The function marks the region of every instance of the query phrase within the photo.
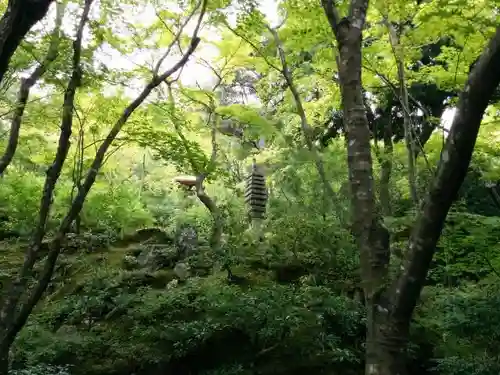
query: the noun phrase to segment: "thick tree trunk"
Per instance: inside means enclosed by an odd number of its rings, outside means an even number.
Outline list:
[[[411,318],[425,281],[447,214],[466,175],[483,115],[489,101],[500,81],[500,27],[482,54],[476,67],[471,73],[459,101],[456,114],[445,146],[443,150],[436,175],[417,218],[409,242],[408,255],[400,275],[385,292],[380,304],[370,319],[374,328],[370,337],[374,342],[367,342],[367,374],[378,375],[400,375],[406,373],[405,356]]]
[[[9,369],[9,352],[10,348],[8,348],[0,347],[0,375],[8,375]]]
[[[9,0],[7,8],[3,16],[0,20],[0,84],[9,66],[9,64],[12,56],[19,45],[33,25],[42,19],[47,14],[50,4],[55,0]]]
[[[500,27],[498,27],[494,36],[486,47],[471,73],[460,97],[455,116],[432,184],[417,218],[409,242],[409,254],[402,272],[398,280],[394,283],[391,303],[394,320],[406,321],[410,319],[424,283],[439,238],[448,212],[465,178],[470,162],[483,115],[493,94],[500,82]]]
[[[365,296],[368,319],[367,328],[366,374],[371,374],[375,364],[390,359],[391,347],[399,347],[396,343],[381,341],[379,332],[384,327],[388,327],[386,310],[382,299],[388,272],[389,256],[389,233],[383,225],[377,208],[373,185],[373,175],[369,127],[362,90],[361,71],[361,51],[362,33],[368,4],[368,0],[352,0],[348,18],[340,19],[332,0],[322,0],[323,7],[337,40],[339,52],[338,66],[347,142],[349,177],[351,191],[352,227],[360,253],[362,282]]]

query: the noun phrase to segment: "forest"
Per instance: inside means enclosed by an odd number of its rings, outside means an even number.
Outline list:
[[[498,375],[500,371],[500,259],[500,35],[500,2],[484,0],[0,0],[0,375],[392,375]]]

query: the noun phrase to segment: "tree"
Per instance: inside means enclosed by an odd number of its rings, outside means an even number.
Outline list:
[[[353,230],[360,253],[362,279],[367,311],[366,375],[393,375],[405,373],[404,349],[408,338],[410,321],[425,281],[428,270],[449,209],[465,177],[483,115],[489,100],[500,82],[500,27],[496,32],[471,73],[460,97],[457,111],[433,181],[416,218],[410,238],[406,260],[398,276],[391,282],[388,271],[390,252],[389,234],[383,224],[374,193],[372,163],[369,128],[363,97],[361,74],[362,62],[362,35],[368,8],[368,0],[352,0],[347,17],[341,17],[333,0],[322,0],[322,6],[337,42],[339,79],[348,143],[348,160],[351,194]]]
[[[49,8],[54,0],[9,0],[4,14],[0,20],[0,83],[1,83],[9,65],[12,56],[30,29],[47,14]]]
[[[93,0],[86,0],[78,26],[76,38],[73,44],[73,52],[70,78],[64,92],[64,96],[58,145],[55,157],[47,172],[39,209],[39,219],[30,243],[26,250],[23,265],[3,297],[0,314],[0,374],[7,374],[10,348],[19,331],[23,328],[35,306],[43,296],[52,277],[55,265],[61,250],[62,243],[73,222],[77,218],[102,166],[109,148],[129,118],[151,93],[157,87],[184,66],[200,42],[198,34],[207,6],[207,1],[199,1],[193,8],[187,20],[190,20],[199,9],[199,16],[188,47],[174,66],[164,71],[160,71],[161,64],[152,72],[151,77],[138,96],[127,105],[97,150],[95,157],[68,211],[62,220],[53,238],[49,241],[47,254],[43,262],[43,269],[34,281],[32,277],[35,264],[41,257],[42,243],[46,234],[47,221],[53,201],[54,191],[69,152],[76,92],[82,83],[83,70],[80,62],[82,54],[82,38]],[[169,54],[173,46],[184,32],[185,22],[176,33],[174,39],[161,60]]]
[[[11,162],[16,151],[19,139],[19,135],[24,112],[29,96],[31,89],[44,74],[47,70],[52,62],[56,59],[60,40],[60,31],[64,10],[64,4],[57,4],[56,24],[52,35],[50,44],[46,55],[43,61],[39,64],[28,78],[22,79],[21,86],[17,98],[16,108],[12,117],[10,133],[8,144],[0,160],[0,176],[3,174]]]

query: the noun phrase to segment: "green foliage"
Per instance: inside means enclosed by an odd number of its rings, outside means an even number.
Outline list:
[[[125,371],[138,366],[144,370],[158,365],[166,370],[175,371],[175,363],[195,359],[194,368],[207,370],[213,366],[228,367],[240,360],[244,366],[254,356],[264,356],[265,362],[254,362],[262,373],[288,373],[297,369],[313,369],[328,366],[352,373],[354,368],[359,365],[360,343],[355,337],[363,330],[362,314],[358,307],[347,299],[333,296],[327,289],[319,287],[296,287],[268,284],[258,285],[246,291],[222,283],[216,277],[203,280],[194,279],[185,287],[171,290],[167,292],[162,290],[140,289],[133,294],[124,290],[114,292],[125,304],[124,310],[115,314],[113,318],[97,317],[91,330],[82,325],[81,329],[74,320],[65,320],[65,326],[52,333],[36,325],[29,328],[19,344],[26,349],[18,354],[30,363],[66,361],[80,365],[73,372],[92,374],[120,368]],[[103,289],[104,285],[111,285],[108,276],[103,287],[95,283],[84,292],[92,306],[105,306],[99,296],[103,293],[109,295],[111,289]],[[57,319],[65,308],[61,305],[44,314],[49,318]],[[285,365],[282,358],[298,351],[302,354]],[[80,310],[73,307],[66,310],[71,312]],[[106,356],[98,355],[104,351]]]
[[[241,124],[244,128],[248,128],[249,132],[247,136],[251,139],[255,137],[259,137],[271,138],[276,131],[276,129],[273,123],[259,114],[257,109],[249,106],[237,104],[226,106],[221,106],[216,109],[217,113],[224,117],[230,118]]]
[[[89,228],[96,230],[100,230],[126,233],[138,228],[151,225],[153,221],[151,214],[147,210],[141,200],[138,188],[117,183],[116,185],[101,185],[97,184],[87,199],[84,210],[82,212],[82,224]]]
[[[498,311],[500,301],[498,297],[498,275],[493,278],[478,285],[469,284],[457,289],[431,289],[419,313],[419,324],[429,332],[429,336],[435,338],[436,351],[435,370],[442,374],[457,375],[467,374],[488,375],[498,373],[500,367],[500,363],[495,345],[500,334]]]
[[[448,221],[439,244],[439,249],[434,259],[434,266],[429,275],[429,280],[446,284],[469,280],[479,280],[494,272],[500,259],[500,250],[498,246],[500,238],[499,226],[500,222],[495,216],[491,218],[464,214],[454,214],[449,216]]]
[[[151,224],[153,220],[151,215],[144,207],[136,187],[117,183],[114,187],[110,188],[110,184],[97,184],[94,190],[90,193],[81,216],[83,227],[102,232],[106,231],[117,233],[130,231]],[[9,173],[4,177],[0,186],[0,203],[4,219],[1,230],[17,232],[22,236],[30,235],[37,220],[41,194],[44,181],[43,176],[33,172],[20,171],[11,169]],[[68,208],[71,194],[71,185],[66,181],[62,181],[62,185],[57,190],[48,229],[54,229]]]
[[[69,366],[62,366],[40,365],[36,365],[25,369],[15,370],[11,370],[12,375],[69,375],[71,374]]]
[[[333,201],[326,195],[311,153],[304,146],[296,103],[285,81],[275,42],[267,28],[268,19],[255,0],[209,1],[207,22],[218,35],[204,34],[195,59],[216,76],[217,85],[187,84],[182,80],[196,70],[187,66],[179,77],[170,77],[171,97],[161,86],[135,111],[114,143],[79,216],[82,234],[74,234],[65,244],[47,293],[13,347],[13,373],[17,375],[146,374],[152,373],[221,375],[360,374],[364,369],[365,312],[352,296],[359,288],[359,254],[350,232],[347,158],[342,133],[320,152],[327,179],[337,196]],[[412,332],[409,350],[411,375],[499,374],[500,368],[496,344],[500,338],[499,315],[500,225],[499,208],[492,205],[490,184],[499,180],[498,110],[493,104],[484,120],[469,173],[443,231]],[[177,9],[163,2],[105,0],[93,9],[82,53],[83,82],[77,93],[71,148],[57,186],[47,228],[48,236],[59,226],[103,139],[131,100],[164,51],[185,51],[190,38],[183,34],[172,48],[178,28],[197,1],[179,1]],[[469,70],[497,23],[495,4],[481,0],[442,2],[371,1],[363,46],[363,85],[376,112],[387,103],[386,92],[398,86],[394,56],[382,18],[402,24],[401,39],[408,86],[416,86],[418,113],[426,99],[442,102],[437,89],[446,89],[452,106]],[[0,280],[6,286],[21,262],[27,238],[36,226],[46,170],[53,160],[59,134],[63,91],[69,77],[74,31],[65,26],[58,57],[32,94],[24,117],[16,156],[0,181],[0,204],[2,241]],[[278,11],[288,16],[278,32],[307,120],[316,136],[324,133],[341,110],[332,31],[317,0],[279,2]],[[383,140],[377,140],[379,155],[373,153],[376,189],[378,194],[382,161],[392,158],[390,189],[392,216],[384,219],[393,236],[392,249],[405,248],[415,214],[408,190],[407,150],[394,130],[392,156],[381,155]],[[21,73],[34,66],[47,50],[50,28],[44,24],[40,30],[32,30],[14,56],[2,85],[0,126],[8,128]],[[250,230],[243,190],[246,170],[254,158],[264,166],[269,197],[262,233]],[[192,191],[188,192],[171,182],[176,174],[208,174],[204,188],[223,215],[223,232],[219,253],[207,246],[213,230],[213,217]],[[431,182],[442,147],[444,132],[434,131],[417,160],[418,193],[423,197]],[[143,265],[157,247],[169,253],[169,263],[186,262],[191,274],[183,284],[170,263],[152,271]],[[194,227],[199,238],[195,253],[182,260],[178,258],[179,228]],[[126,236],[144,228],[165,234],[159,242],[144,237],[131,245]],[[244,130],[241,138],[221,134],[222,119]],[[64,25],[76,25],[78,5],[74,3],[65,16]],[[228,27],[230,5],[237,5],[235,34]],[[415,131],[420,131],[422,116],[413,112]],[[258,150],[249,141],[265,139],[265,148]],[[338,2],[341,15],[348,14],[348,2]],[[228,264],[233,274],[231,281],[220,268]],[[106,239],[95,245],[92,238],[98,232]],[[218,50],[213,58],[206,57],[204,48]],[[397,270],[400,262],[394,250],[392,269]],[[170,54],[161,69],[178,59]],[[398,121],[400,114],[395,105],[391,120]],[[436,41],[447,41],[432,54]],[[439,113],[426,120],[439,123]]]
[[[43,180],[34,173],[25,173],[21,174],[14,172],[3,178],[2,185],[0,191],[0,198],[3,214],[9,219],[2,224],[6,230],[14,230],[24,234],[28,234],[34,224],[36,219],[40,196],[42,189]]]

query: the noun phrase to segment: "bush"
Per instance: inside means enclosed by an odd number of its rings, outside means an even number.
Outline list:
[[[114,187],[102,182],[96,184],[90,192],[83,209],[81,217],[83,227],[88,228],[94,231],[119,233],[129,231],[149,225],[153,222],[153,217],[144,207],[137,189],[131,184],[120,184]],[[42,189],[45,177],[37,173],[26,171],[19,171],[12,167],[3,179],[0,185],[0,209],[4,217],[2,224],[3,230],[16,232],[21,236],[26,236],[30,234],[37,221]],[[55,229],[68,210],[70,201],[71,183],[61,177],[56,188],[54,200],[48,225],[49,231]]]
[[[111,287],[117,283],[108,281],[94,282],[95,288],[87,288],[84,295],[71,298],[75,301],[100,301],[102,307],[117,297],[124,301],[123,310],[110,318],[94,315],[93,326],[89,328],[75,320],[75,315],[55,332],[50,332],[48,321],[60,319],[68,310],[63,301],[44,313],[45,318],[32,325],[21,334],[16,353],[17,360],[29,363],[67,363],[78,364],[74,374],[109,374],[122,371],[146,374],[155,369],[168,373],[176,373],[182,369],[194,372],[227,369],[234,365],[245,370],[257,365],[261,374],[286,374],[304,370],[332,369],[347,374],[355,374],[361,367],[362,340],[364,329],[362,308],[346,298],[333,296],[329,290],[321,287],[299,287],[271,284],[256,285],[246,291],[227,285],[218,278],[210,277],[206,279],[191,279],[186,286],[165,290],[143,287],[133,291]],[[88,315],[83,314],[79,319],[83,322]],[[103,282],[112,288],[103,288]]]

